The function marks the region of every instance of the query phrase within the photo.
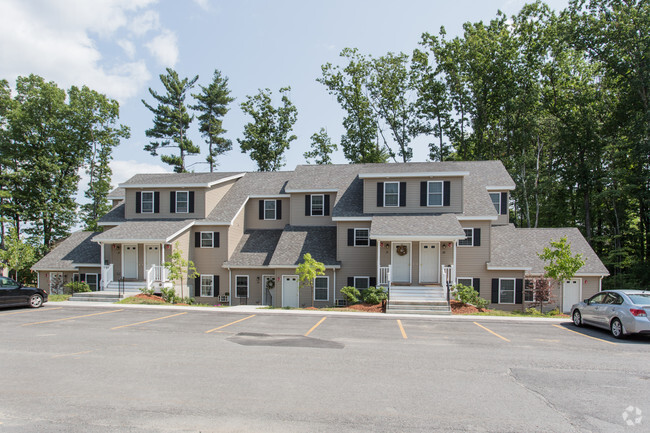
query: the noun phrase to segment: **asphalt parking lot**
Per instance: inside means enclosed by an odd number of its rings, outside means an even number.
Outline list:
[[[525,322],[500,320],[377,316],[373,317],[315,314],[270,314],[264,310],[242,313],[217,310],[74,306],[52,303],[39,310],[21,309],[0,310],[0,432],[22,432],[295,431],[372,431],[585,432],[650,431],[650,337],[615,340],[604,331],[553,321]]]

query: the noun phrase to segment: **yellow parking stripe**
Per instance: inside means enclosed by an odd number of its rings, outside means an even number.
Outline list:
[[[602,339],[595,337],[590,336],[573,330],[567,328],[556,324],[553,326],[579,335],[596,340],[607,343],[612,345],[616,345],[616,343]]]
[[[482,328],[490,333],[507,342],[510,342],[510,340],[500,335],[484,326],[483,326],[476,322],[472,322],[476,325]]]
[[[61,309],[64,307],[54,307],[54,308],[34,309],[18,311],[5,313],[0,313],[0,316],[10,315],[26,313],[40,311],[49,311]]]
[[[186,312],[181,312],[183,313],[179,313],[153,319],[139,322],[125,325],[117,326],[110,329],[113,330],[127,327],[134,326],[142,324],[156,321],[181,315],[186,314],[188,313]]]
[[[307,336],[319,326],[327,317],[328,316],[325,316],[317,323],[305,334],[304,333],[305,338]]]
[[[74,316],[66,318],[50,320],[28,323],[21,325],[22,326],[29,326],[38,324],[55,322],[62,321],[72,320],[77,318],[81,318],[93,316],[106,314],[113,313],[121,311],[124,311],[124,309],[120,309],[118,310],[114,310],[98,313],[88,314],[86,315]]]
[[[397,322],[399,326],[402,336],[404,339],[408,339],[407,335],[402,324],[401,320],[398,319]]]
[[[229,326],[243,321],[251,318],[255,316],[256,315],[251,315],[249,316],[235,321],[207,331],[204,332],[206,333],[210,333]]]

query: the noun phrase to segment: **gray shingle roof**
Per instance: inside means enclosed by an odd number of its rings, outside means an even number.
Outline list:
[[[286,226],[282,233],[270,262],[270,266],[297,266],[303,259],[304,253],[310,253],[314,259],[323,263],[327,266],[337,266],[341,264],[336,259],[336,227],[308,226]]]
[[[124,199],[125,197],[125,189],[120,187],[113,189],[108,195],[107,198],[110,200]]]
[[[210,173],[169,173],[137,174],[118,186],[125,187],[141,185],[147,185],[163,187],[167,185],[207,185],[226,178],[243,174],[240,172],[214,172]]]
[[[93,264],[100,265],[100,246],[90,240],[99,232],[81,231],[73,233],[67,238],[56,245],[52,251],[32,266],[32,270],[37,271],[41,270],[72,271],[77,270],[75,264]]]
[[[435,236],[465,237],[465,234],[455,215],[451,214],[433,215],[373,215],[370,233],[371,238],[385,238],[393,236],[418,236],[422,237]]]
[[[275,250],[282,233],[281,229],[275,230],[246,230],[239,243],[235,249],[230,259],[223,265],[226,267],[247,267],[268,266],[270,262],[272,255]]]
[[[492,226],[491,231],[491,253],[490,266],[505,267],[522,267],[531,268],[530,272],[534,274],[543,274],[545,264],[536,254],[542,252],[544,247],[550,246],[550,240],[556,241],[565,236],[570,244],[572,255],[579,253],[583,255],[586,263],[577,273],[587,274],[610,275],[606,268],[577,228],[516,228],[511,224],[503,226]]]
[[[121,203],[113,208],[103,216],[99,220],[100,223],[120,223],[126,221],[125,214],[125,204]]]
[[[99,242],[123,241],[140,242],[152,241],[165,242],[170,241],[172,236],[191,224],[193,220],[133,220],[125,222],[94,237],[92,241]]]

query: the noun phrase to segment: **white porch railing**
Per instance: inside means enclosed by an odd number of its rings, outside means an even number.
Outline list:
[[[113,282],[113,264],[109,264],[111,265],[102,265],[101,270],[101,282],[102,290],[106,289],[109,283]]]
[[[448,291],[455,283],[456,278],[455,273],[455,265],[441,265],[441,283],[445,291],[445,294],[449,300],[449,295]]]
[[[391,279],[391,265],[390,265],[386,267],[379,267],[378,286],[386,286],[390,284]]]
[[[147,288],[151,289],[154,282],[164,282],[168,281],[168,270],[165,266],[153,265],[147,270],[146,277]]]

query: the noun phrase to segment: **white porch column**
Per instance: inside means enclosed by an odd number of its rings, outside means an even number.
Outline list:
[[[380,246],[381,244],[378,238],[376,241],[376,285],[379,286],[380,284],[381,279],[380,264],[380,253],[381,248]]]
[[[334,305],[336,306],[335,294],[336,292],[336,268],[333,268],[333,283],[332,298],[331,298]]]
[[[104,290],[105,286],[104,276],[105,272],[104,270],[105,260],[104,256],[105,252],[104,250],[105,248],[104,244],[100,242],[99,244],[100,246],[100,275],[101,281],[99,285],[99,290]]]

